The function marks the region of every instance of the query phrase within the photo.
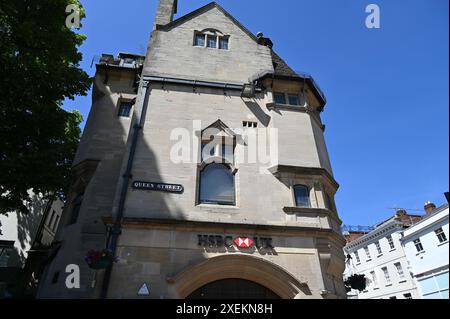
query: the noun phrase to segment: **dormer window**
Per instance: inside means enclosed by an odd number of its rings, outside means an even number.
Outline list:
[[[206,29],[202,31],[196,31],[194,37],[194,46],[199,47],[205,47],[214,49],[227,50],[229,49],[229,36],[225,35],[221,32],[217,30],[213,29]]]

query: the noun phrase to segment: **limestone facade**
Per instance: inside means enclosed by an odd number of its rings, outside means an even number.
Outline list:
[[[269,289],[281,298],[346,298],[342,277],[344,269],[343,247],[345,242],[340,232],[340,221],[333,199],[339,185],[334,179],[325,143],[324,126],[319,117],[327,101],[311,77],[296,74],[273,50],[269,39],[254,35],[217,4],[212,3],[173,21],[177,0],[161,0],[145,60],[141,66],[142,56],[120,55],[119,60],[106,57],[97,65],[92,106],[75,162],[72,188],[62,219],[66,226],[59,229],[58,237],[62,243],[57,255],[46,271],[46,279],[42,282],[39,297],[46,298],[185,298],[210,283],[225,279],[240,279],[254,282]],[[218,128],[219,136],[231,139],[234,152],[250,153],[249,130],[258,140],[267,136],[277,156],[265,161],[237,161],[234,155],[227,165],[233,173],[233,204],[204,203],[201,199],[201,180],[208,163],[201,156],[203,133],[211,126]],[[118,258],[110,271],[89,269],[83,259],[88,250],[111,247],[114,230],[119,230],[117,246],[113,247]],[[80,289],[66,289],[64,268],[69,264],[80,265],[81,285]],[[136,181],[183,186],[183,192],[171,192],[140,189],[133,186]],[[185,131],[189,145],[188,160],[174,160],[174,147],[183,137]],[[295,185],[304,185],[307,191],[308,206],[297,207]],[[119,117],[122,102],[133,104],[129,117]],[[252,97],[243,97],[242,90],[245,84],[253,84],[256,92]],[[239,247],[234,241],[239,238],[250,239],[253,243],[248,247]],[[137,293],[144,283],[149,287],[149,294],[142,296]],[[280,103],[280,92],[287,98],[288,102]],[[205,42],[196,39],[196,35],[203,35]],[[295,95],[299,101],[290,100]]]

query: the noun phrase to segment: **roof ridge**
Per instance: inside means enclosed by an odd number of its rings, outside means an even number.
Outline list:
[[[165,31],[170,29],[190,19],[210,10],[213,8],[217,8],[220,11],[231,20],[245,33],[251,38],[255,41],[257,41],[257,37],[247,28],[232,15],[220,5],[217,2],[213,1],[209,3],[180,17],[165,25],[156,25],[156,29]]]

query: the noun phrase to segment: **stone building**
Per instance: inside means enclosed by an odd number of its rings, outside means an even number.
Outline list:
[[[326,103],[325,97],[311,76],[296,73],[272,50],[273,42],[261,33],[254,35],[220,6],[213,2],[175,20],[177,0],[160,0],[146,56],[120,54],[118,58],[104,54],[97,66],[91,109],[73,167],[73,182],[57,236],[61,245],[40,286],[39,297],[44,298],[301,298],[346,298],[343,282],[345,240],[340,232],[341,223],[333,200],[339,184],[334,179],[324,139],[324,127],[320,117]],[[114,252],[119,260],[103,271],[89,268],[84,259],[87,251],[106,247]],[[80,288],[68,289],[65,283],[66,267],[70,264],[80,265]],[[270,149],[270,157],[253,156],[256,145]]]

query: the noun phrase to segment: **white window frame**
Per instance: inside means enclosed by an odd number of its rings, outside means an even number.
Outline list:
[[[448,240],[447,236],[444,231],[442,227],[439,228],[434,231],[440,245],[441,244],[447,242]],[[441,237],[439,236],[443,236],[443,240],[441,242]]]
[[[367,246],[363,248],[365,249],[364,250],[366,255],[366,260],[369,261],[372,259],[371,256],[370,251],[368,246]]]
[[[133,109],[134,105],[132,104],[132,100],[120,98],[118,102],[117,109],[117,117],[121,119],[129,119],[132,117],[133,113]],[[123,115],[121,115],[122,107],[123,104],[129,104],[129,112],[127,116]]]
[[[354,253],[357,264],[360,264],[361,262],[361,261],[358,251],[355,251]]]
[[[381,242],[377,241],[376,240],[375,244],[378,254],[378,256],[384,255],[383,254],[380,243]]]
[[[386,238],[387,240],[391,251],[395,249],[395,246],[394,241],[392,235],[388,235]]]
[[[230,35],[225,35],[221,33],[217,32],[205,31],[195,31],[194,34],[193,46],[195,47],[202,48],[215,49],[223,51],[227,51],[230,50]],[[209,47],[208,44],[208,37],[215,37],[215,47]],[[197,36],[203,36],[204,38],[204,44],[203,46],[197,45],[196,38],[197,40]],[[220,48],[220,40],[222,39],[227,39],[227,47],[226,49]]]
[[[399,281],[404,281],[406,279],[406,275],[402,266],[400,262],[395,262],[397,263],[394,263],[395,268],[396,266],[398,277],[399,275]]]
[[[389,271],[387,267],[383,267],[380,269],[382,269],[386,283],[386,286],[391,285],[392,285],[392,280],[390,276]]]
[[[370,272],[371,278],[373,283],[374,289],[378,289],[378,282],[376,274],[376,273],[374,270]]]
[[[414,240],[413,239],[413,243],[416,249],[416,251],[418,254],[424,252],[425,250],[422,243],[420,238],[418,238]],[[421,248],[419,251],[419,244]]]

